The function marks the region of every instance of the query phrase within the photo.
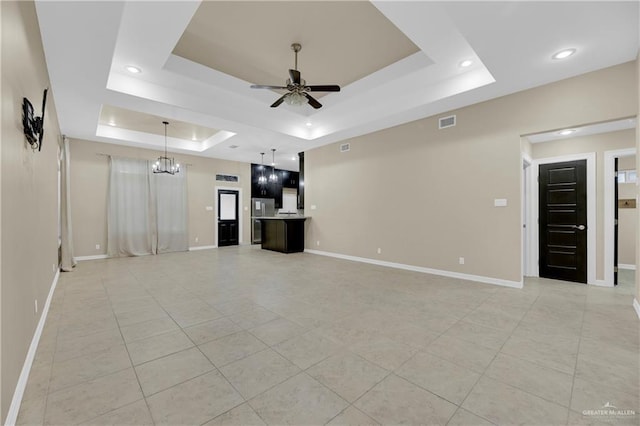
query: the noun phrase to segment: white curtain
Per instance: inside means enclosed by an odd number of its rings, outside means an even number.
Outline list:
[[[180,172],[174,175],[166,174],[153,174],[153,191],[155,199],[157,226],[157,253],[161,253],[177,251],[184,251],[188,250],[188,225],[187,180],[187,168],[183,167]]]
[[[153,174],[150,161],[144,160],[110,157],[110,178],[108,212],[108,255],[112,257],[123,256],[135,256],[176,251],[184,251],[188,250],[187,205],[187,184],[186,169],[175,175]]]
[[[108,210],[108,255],[112,257],[123,256],[135,256],[155,253],[155,237],[151,207],[149,165],[147,161],[143,160],[110,157],[110,172]]]
[[[76,263],[73,252],[73,240],[71,218],[70,185],[70,155],[68,139],[63,135],[60,153],[60,212],[61,264],[61,271],[71,272]]]

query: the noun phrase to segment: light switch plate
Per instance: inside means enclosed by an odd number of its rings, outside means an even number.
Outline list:
[[[507,205],[507,199],[494,199],[494,206],[497,207],[506,207]]]
[[[206,211],[213,211],[213,206],[207,206],[205,207]]]

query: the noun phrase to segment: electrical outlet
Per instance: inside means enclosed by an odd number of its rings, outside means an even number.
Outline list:
[[[459,263],[460,265],[464,265],[465,264],[465,260],[464,257],[459,257]]]
[[[38,300],[36,299],[34,300],[34,304],[35,314],[39,313],[38,312]]]
[[[96,244],[95,247],[96,250],[100,250],[100,246],[101,248],[100,244]]]
[[[316,242],[317,247],[318,246],[320,246],[320,242],[318,239]]]
[[[199,242],[199,238],[197,237],[195,237],[195,241],[196,243]]]
[[[316,210],[317,206],[316,208],[316,205],[311,205],[311,210]]]
[[[381,248],[378,248],[377,251],[378,254],[381,254],[382,251]]]

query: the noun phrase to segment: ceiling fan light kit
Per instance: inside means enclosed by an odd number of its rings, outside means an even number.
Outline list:
[[[278,107],[284,102],[289,105],[300,106],[307,103],[316,109],[322,108],[322,104],[309,94],[309,92],[340,92],[340,85],[307,85],[305,80],[301,79],[301,74],[297,67],[297,56],[302,47],[299,43],[292,43],[291,48],[294,52],[295,57],[294,62],[294,69],[289,69],[289,78],[286,82],[286,86],[256,85],[251,85],[251,88],[260,89],[283,90],[289,90],[271,105],[272,108]]]

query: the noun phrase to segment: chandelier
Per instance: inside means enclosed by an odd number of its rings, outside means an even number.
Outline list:
[[[152,165],[153,173],[165,173],[173,175],[180,172],[180,164],[176,163],[173,157],[169,158],[167,152],[167,127],[169,123],[167,121],[163,121],[164,126],[165,140],[165,147],[164,156],[159,156],[155,163]]]
[[[264,174],[264,154],[266,153],[261,153],[261,174],[258,178],[258,183],[261,185],[263,185],[267,183],[267,179],[265,175]]]
[[[270,175],[269,176],[269,181],[272,182],[277,182],[277,175],[275,172],[275,151],[277,150],[272,148],[272,165],[273,167]]]

